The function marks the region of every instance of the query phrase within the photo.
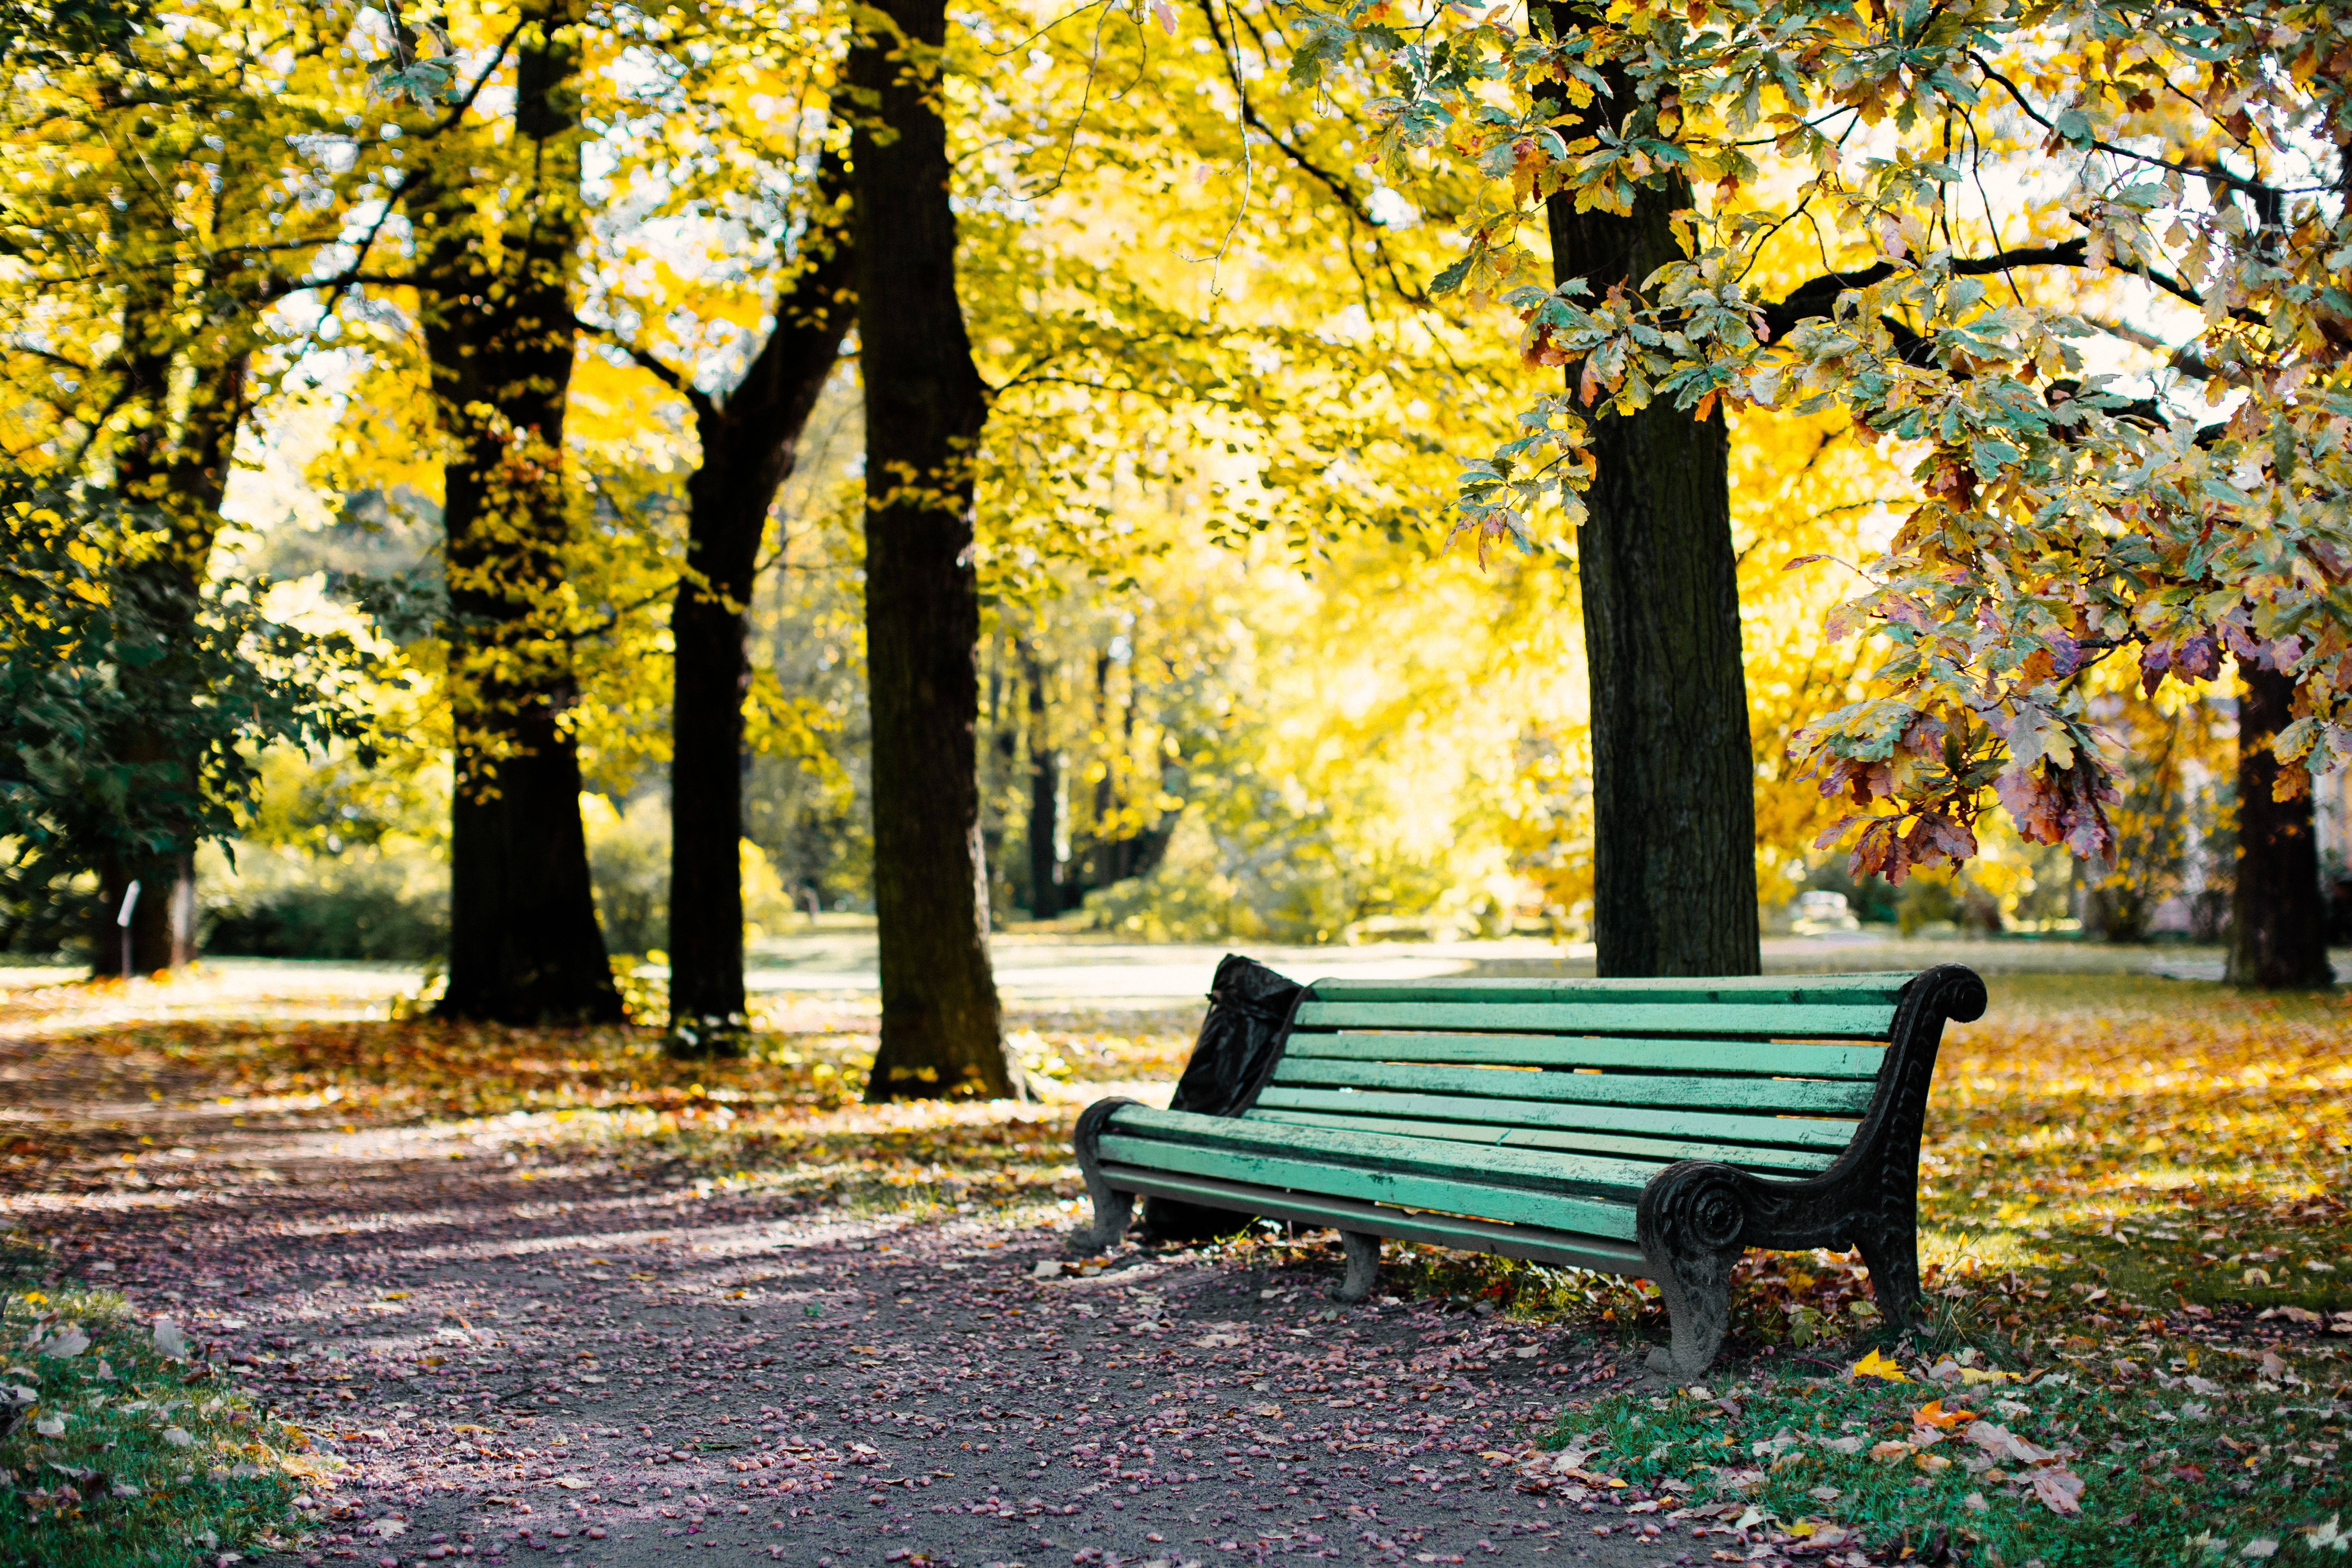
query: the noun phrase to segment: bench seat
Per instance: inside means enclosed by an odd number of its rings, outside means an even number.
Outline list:
[[[1360,1300],[1371,1290],[1382,1237],[1656,1279],[1669,1309],[1675,1342],[1653,1363],[1689,1377],[1711,1362],[1726,1329],[1729,1266],[1746,1247],[1860,1247],[1883,1310],[1900,1322],[1916,1310],[1916,1158],[1942,1023],[1981,1016],[1985,989],[1972,971],[1942,965],[1919,973],[1617,981],[1471,980],[1317,982],[1298,994],[1269,1067],[1232,1114],[1208,1115],[1114,1098],[1083,1113],[1075,1145],[1097,1215],[1081,1245],[1099,1249],[1125,1233],[1138,1194],[1340,1230],[1351,1260],[1342,1299]]]

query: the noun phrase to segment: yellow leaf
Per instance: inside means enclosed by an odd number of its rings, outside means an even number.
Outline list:
[[[1941,1428],[1950,1428],[1975,1418],[1976,1413],[1963,1409],[1946,1412],[1939,1399],[1929,1403],[1915,1412],[1914,1420],[1916,1424]]]
[[[1909,1381],[1897,1363],[1874,1350],[1849,1369],[1849,1375],[1856,1378],[1872,1377],[1893,1383],[1902,1383]]]

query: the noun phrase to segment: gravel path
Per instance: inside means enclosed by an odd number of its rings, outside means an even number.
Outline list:
[[[983,1223],[908,1224],[518,1163],[502,1123],[366,1131],[236,1124],[120,1100],[103,1109],[114,1142],[187,1141],[131,1184],[64,1179],[0,1199],[4,1220],[58,1248],[77,1278],[123,1290],[141,1310],[172,1313],[278,1411],[312,1434],[331,1480],[309,1494],[310,1562],[395,1568],[433,1561],[604,1565],[782,1561],[813,1565],[1263,1563],[1272,1559],[1653,1564],[1746,1556],[1622,1507],[1640,1498],[1529,1494],[1511,1464],[1570,1392],[1615,1376],[1613,1364],[1508,1322],[1424,1303],[1335,1307],[1336,1248],[1310,1248],[1255,1269],[1215,1255],[1121,1253],[1098,1273],[1063,1263],[1064,1234]],[[62,1082],[61,1043],[11,1049],[27,1081]]]

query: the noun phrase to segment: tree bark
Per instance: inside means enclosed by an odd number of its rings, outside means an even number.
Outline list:
[[[1577,542],[1589,669],[1595,800],[1594,931],[1601,976],[1759,973],[1760,970],[1752,763],[1728,497],[1727,427],[1719,409],[1703,422],[1661,400],[1633,415],[1600,414],[1592,422],[1597,473]],[[1670,214],[1692,205],[1686,184],[1643,188],[1631,216],[1577,211],[1558,195],[1547,204],[1556,281],[1584,278],[1597,299],[1615,285],[1636,289],[1656,267],[1681,255],[1669,227]]]
[[[1050,743],[1045,671],[1033,646],[1024,639],[1020,643],[1026,691],[1030,770],[1030,805],[1026,830],[1032,919],[1043,921],[1058,917],[1060,907],[1057,854],[1059,785],[1058,757]]]
[[[2334,977],[2327,960],[2313,803],[2308,791],[2287,801],[2273,798],[2280,768],[2272,746],[2276,734],[2292,721],[2293,679],[2240,659],[2238,666],[2242,687],[2238,712],[2238,861],[2225,979],[2235,985],[2269,990],[2330,986]]]
[[[750,689],[749,608],[767,518],[777,490],[796,465],[801,436],[835,363],[854,310],[851,247],[839,227],[848,193],[845,164],[826,156],[794,272],[779,291],[772,332],[725,403],[692,397],[702,461],[688,481],[688,569],[677,590],[671,619],[674,648],[669,1030],[673,1052],[730,1051],[746,1026],[740,858],[745,700]]]
[[[564,464],[564,424],[576,342],[571,288],[583,235],[577,71],[584,0],[532,0],[517,48],[513,147],[456,145],[446,167],[420,183],[410,211],[422,234],[425,334],[438,415],[454,449],[444,473],[452,700],[457,750],[453,798],[450,967],[442,1016],[524,1025],[618,1021],[623,1014],[596,917],[579,805],[581,781],[575,742],[563,720],[574,695],[560,595],[573,514]],[[469,153],[513,170],[489,220],[503,226],[495,247],[482,232]]]
[[[120,587],[173,645],[173,627],[193,632],[247,401],[247,353],[235,345],[213,344],[220,353],[213,363],[197,363],[184,411],[175,421],[169,411],[170,354],[152,355],[134,374],[150,411],[143,430],[118,463],[118,481],[129,499],[156,510],[164,526],[164,542],[157,554],[130,570]],[[94,974],[153,974],[182,967],[195,958],[194,826],[167,808],[159,838],[105,856],[98,868],[102,895],[92,959]],[[178,754],[162,726],[144,725],[120,739],[121,759],[148,772],[150,795],[185,791],[192,805],[196,782],[191,758]],[[178,657],[167,657],[121,676],[158,706],[182,709],[198,700],[197,679]],[[127,927],[117,922],[131,883],[140,887]]]
[[[986,390],[973,364],[955,281],[956,233],[945,125],[937,109],[937,54],[946,37],[945,0],[877,0],[873,30],[856,39],[845,73],[860,115],[853,138],[860,340],[866,428],[866,595],[882,1030],[867,1100],[1012,1094],[1017,1081],[1003,1043],[1000,1008],[988,955],[985,867],[981,865],[976,767],[978,590],[973,560],[973,457],[987,414]]]

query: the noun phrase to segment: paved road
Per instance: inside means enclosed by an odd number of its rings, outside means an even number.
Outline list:
[[[991,947],[1000,990],[1013,1008],[1065,1002],[1099,1008],[1155,1007],[1198,1002],[1228,944],[1124,943],[1049,931],[999,933]],[[2122,947],[2061,941],[1904,941],[1874,931],[1766,939],[1762,949],[1767,973],[1918,969],[1938,963],[1964,963],[1988,975],[2035,973],[2136,973],[2217,981],[2222,973],[2220,949],[2189,946]],[[422,973],[415,966],[229,958],[205,960],[217,983],[183,999],[136,986],[119,1009],[123,1021],[203,1010],[219,1016],[264,1008],[282,1017],[381,1015],[385,1005],[417,989]],[[1593,969],[1591,946],[1514,939],[1292,948],[1246,944],[1250,954],[1295,977],[1423,978],[1444,975],[1590,975]],[[871,921],[827,915],[819,929],[762,940],[752,947],[747,981],[754,995],[814,994],[865,998],[879,990]],[[0,968],[0,990],[18,993],[77,977],[79,972],[44,967]],[[2339,972],[2352,973],[2352,951],[2336,954]]]

